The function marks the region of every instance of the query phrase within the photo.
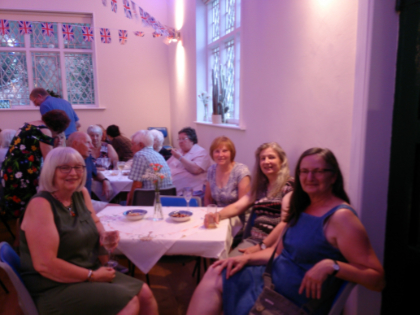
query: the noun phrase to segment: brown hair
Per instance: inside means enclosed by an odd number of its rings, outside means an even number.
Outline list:
[[[214,161],[213,157],[213,153],[219,146],[224,145],[227,147],[231,154],[231,158],[230,162],[234,161],[236,155],[236,151],[235,147],[233,143],[228,137],[224,136],[221,136],[214,139],[210,147],[210,156]]]
[[[41,96],[45,97],[49,95],[49,93],[43,88],[35,88],[31,91],[30,96],[30,98],[34,97]]]
[[[337,159],[330,149],[314,147],[303,152],[297,163],[295,171],[295,187],[291,199],[289,214],[287,221],[292,221],[292,225],[296,223],[300,215],[310,204],[310,199],[307,193],[303,189],[300,180],[300,165],[303,159],[304,158],[311,155],[317,155],[321,156],[328,166],[328,168],[332,170],[336,177],[336,179],[332,186],[332,194],[350,204],[350,200],[344,189],[344,181]]]
[[[58,110],[57,109],[49,111],[48,112],[43,115],[42,114],[42,119],[45,123],[48,128],[56,133],[60,133],[67,129],[70,123],[70,120],[66,113],[62,110]]]

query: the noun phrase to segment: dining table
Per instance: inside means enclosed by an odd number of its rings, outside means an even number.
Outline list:
[[[106,231],[119,230],[120,240],[117,249],[128,258],[143,272],[147,274],[163,255],[177,255],[198,256],[217,259],[227,258],[235,234],[239,229],[241,224],[238,217],[220,221],[216,228],[208,229],[203,226],[204,217],[207,211],[205,207],[189,207],[192,214],[189,220],[182,222],[174,221],[168,214],[173,211],[186,210],[186,207],[162,207],[164,219],[160,221],[153,221],[153,207],[143,206],[109,206],[97,214]],[[135,221],[130,220],[122,213],[136,209],[142,209],[148,212],[143,219]]]
[[[108,179],[110,183],[112,188],[112,192],[108,200],[103,193],[102,188],[102,184],[99,182],[93,180],[91,188],[95,194],[101,201],[108,202],[114,198],[122,192],[130,192],[133,181],[128,178],[129,170],[125,170],[121,172],[117,170],[108,170],[104,171],[101,171],[104,176]]]

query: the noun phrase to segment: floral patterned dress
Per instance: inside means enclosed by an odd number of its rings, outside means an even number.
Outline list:
[[[2,166],[2,184],[4,188],[4,208],[7,214],[16,218],[22,215],[27,203],[33,195],[37,194],[38,180],[41,168],[42,154],[40,148],[40,142],[53,146],[53,138],[42,133],[41,129],[48,128],[45,126],[37,126],[25,123],[12,141]]]

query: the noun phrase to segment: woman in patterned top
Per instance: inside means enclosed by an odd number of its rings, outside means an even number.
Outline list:
[[[283,149],[275,142],[263,143],[255,152],[256,164],[255,162],[251,188],[250,192],[234,203],[226,207],[216,214],[214,218],[217,224],[221,220],[229,218],[243,213],[251,206],[253,206],[251,217],[247,224],[245,232],[245,239],[231,252],[231,256],[239,255],[241,250],[251,246],[260,244],[264,239],[276,226],[281,221],[282,205],[282,198],[293,189],[293,179],[289,176],[290,174],[287,157]],[[208,218],[207,214],[203,225],[207,226]]]
[[[2,169],[2,183],[4,187],[4,208],[9,215],[16,218],[20,217],[31,197],[36,194],[38,185],[38,179],[41,168],[41,159],[46,157],[48,152],[52,150],[54,142],[54,138],[68,127],[70,120],[65,112],[61,110],[51,110],[42,116],[42,120],[34,121],[23,125],[13,139],[3,164]]]
[[[207,182],[204,200],[204,205],[213,204],[217,204],[218,207],[225,207],[235,202],[249,192],[250,186],[250,173],[246,165],[234,161],[236,150],[232,141],[228,137],[222,136],[214,139],[210,147],[210,155],[215,163],[207,170]]]
[[[99,170],[105,170],[104,166],[96,161],[99,158],[109,158],[111,162],[108,169],[112,169],[113,165],[118,161],[118,156],[113,146],[105,142],[102,142],[102,138],[103,134],[102,130],[99,126],[95,125],[90,125],[87,130],[88,135],[91,137],[93,148],[91,152],[95,165]]]

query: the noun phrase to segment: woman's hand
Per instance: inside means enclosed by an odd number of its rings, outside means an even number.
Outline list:
[[[216,261],[211,267],[211,268],[215,268],[220,267],[220,274],[226,267],[226,279],[228,279],[243,268],[248,262],[248,259],[246,255],[241,255],[243,256],[239,256],[233,257],[223,260]]]
[[[210,214],[206,214],[204,220],[204,224],[205,228],[208,228],[209,224],[209,222],[214,222],[219,225],[220,217],[219,213],[208,213]],[[211,216],[213,219],[214,220],[210,220]]]
[[[171,151],[173,157],[174,155],[174,158],[179,159],[181,155],[181,153],[176,149],[172,148]]]
[[[239,251],[245,254],[249,254],[257,252],[261,250],[261,248],[259,244],[257,244],[255,245],[247,248],[241,249],[239,249]]]
[[[330,259],[324,259],[316,264],[310,269],[306,273],[302,281],[301,285],[299,289],[299,294],[302,294],[306,289],[306,298],[315,298],[320,299],[321,297],[322,285],[325,280],[329,274],[332,274],[334,270],[333,267],[334,262]]]
[[[100,267],[100,268],[94,271],[92,277],[92,281],[95,282],[112,282],[112,281],[115,277],[115,271],[113,268],[109,267]]]

